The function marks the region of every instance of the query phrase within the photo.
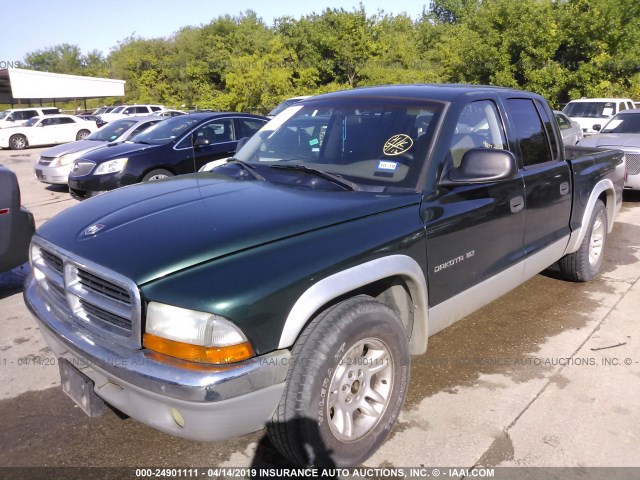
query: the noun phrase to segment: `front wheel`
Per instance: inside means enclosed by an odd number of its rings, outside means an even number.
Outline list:
[[[86,138],[90,133],[90,131],[88,130],[81,130],[77,133],[76,138],[77,141],[82,140]]]
[[[585,282],[594,278],[599,272],[603,262],[605,248],[608,228],[608,221],[606,208],[604,204],[601,200],[597,200],[593,210],[587,232],[579,248],[576,252],[566,255],[559,261],[560,270],[564,277],[572,281]]]
[[[392,309],[370,297],[362,295],[343,301],[322,313],[307,326],[294,346],[283,397],[268,427],[268,433],[272,442],[281,453],[296,464],[324,467],[346,467],[360,465],[379,448],[395,425],[406,395],[409,380],[410,358],[408,343],[401,321]]]
[[[11,149],[16,150],[20,150],[26,148],[28,144],[25,136],[20,134],[16,135],[14,135],[10,138],[9,143]]]
[[[147,173],[142,179],[142,182],[159,180],[167,178],[174,176],[173,173],[165,169],[156,169]]]

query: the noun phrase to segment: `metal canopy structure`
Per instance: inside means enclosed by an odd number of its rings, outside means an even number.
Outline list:
[[[40,105],[44,103],[49,103],[75,101],[82,99],[110,97],[124,97],[124,86],[127,81],[104,78],[70,75],[13,68],[0,70],[0,104],[10,104],[14,106],[25,106]]]

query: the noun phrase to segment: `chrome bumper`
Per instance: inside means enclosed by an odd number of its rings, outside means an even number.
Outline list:
[[[282,395],[291,353],[285,349],[230,366],[201,366],[160,355],[145,349],[135,350],[121,347],[98,338],[70,318],[60,318],[58,310],[50,308],[39,295],[39,288],[32,276],[25,283],[24,298],[26,304],[36,319],[47,343],[57,357],[64,358],[95,382],[95,393],[113,406],[135,419],[170,434],[198,440],[219,440],[261,429],[274,412]],[[184,427],[177,424],[172,410],[177,410],[184,420]]]

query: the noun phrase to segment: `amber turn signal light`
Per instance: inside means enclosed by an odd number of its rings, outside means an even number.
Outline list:
[[[160,353],[173,357],[193,362],[213,364],[224,364],[235,363],[253,357],[254,353],[251,346],[248,342],[224,347],[208,347],[186,343],[165,339],[149,333],[145,333],[143,337],[143,344],[145,348]]]

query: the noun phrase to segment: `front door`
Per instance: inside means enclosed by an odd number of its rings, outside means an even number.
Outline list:
[[[521,176],[512,179],[483,183],[440,187],[437,197],[423,203],[422,214],[426,224],[428,273],[428,288],[429,306],[433,307],[473,287],[524,260],[523,235],[525,218],[524,205],[524,183]],[[508,149],[503,122],[494,100],[479,100],[468,104],[461,110],[445,164],[445,170],[458,168],[465,152],[473,148]]]

